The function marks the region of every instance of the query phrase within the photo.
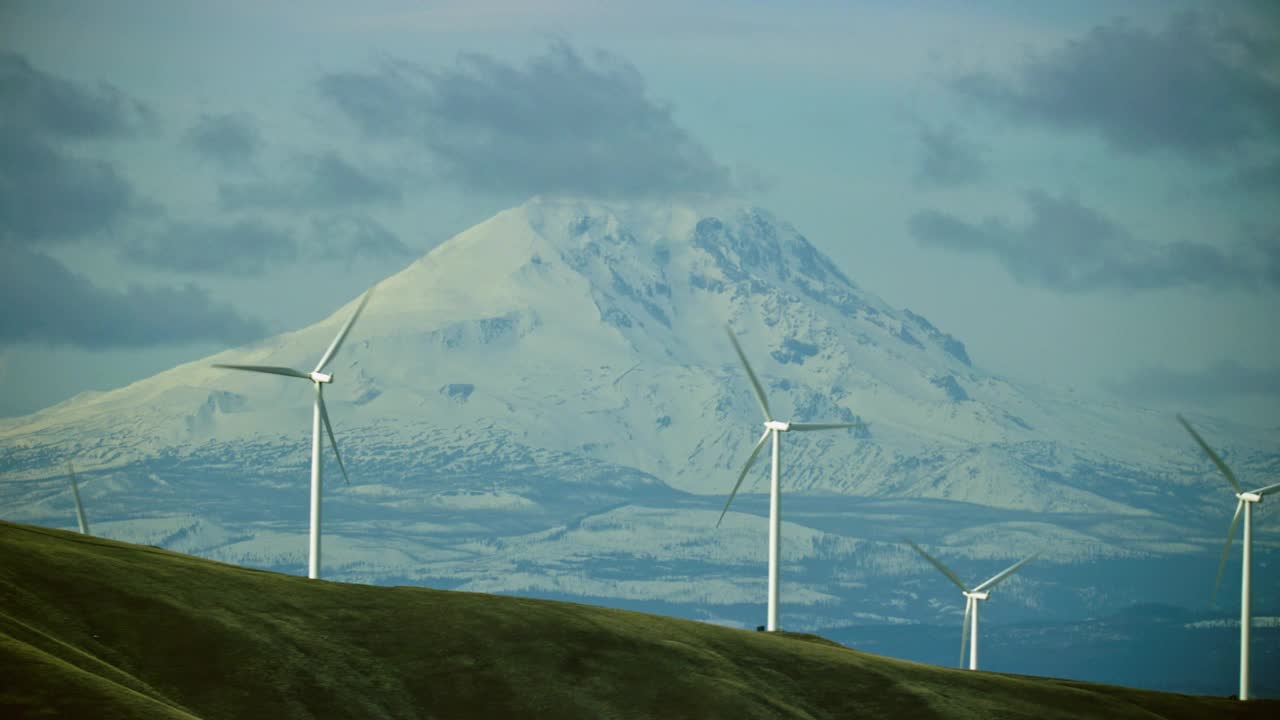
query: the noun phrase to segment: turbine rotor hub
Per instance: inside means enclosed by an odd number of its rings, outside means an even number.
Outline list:
[[[967,591],[962,593],[967,597],[977,600],[985,600],[989,598],[989,593],[985,591],[981,592],[973,592]]]
[[[774,430],[782,432],[787,432],[791,423],[782,421],[771,420],[764,423],[765,429]]]
[[[1259,503],[1262,502],[1263,496],[1256,492],[1245,492],[1237,494],[1238,499],[1243,502]]]
[[[314,371],[309,374],[310,379],[318,383],[331,383],[333,380],[333,375]]]

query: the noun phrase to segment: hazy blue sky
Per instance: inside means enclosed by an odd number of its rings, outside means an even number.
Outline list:
[[[27,413],[87,389],[109,389],[239,342],[310,324],[458,231],[539,192],[661,199],[700,193],[736,194],[790,222],[866,288],[963,339],[977,364],[1015,378],[1062,385],[1156,407],[1214,412],[1280,426],[1280,35],[1275,3],[1081,2],[524,2],[4,2],[0,16],[0,416]]]

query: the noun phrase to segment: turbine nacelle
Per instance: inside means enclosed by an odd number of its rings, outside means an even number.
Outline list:
[[[312,429],[310,528],[308,563],[308,578],[315,579],[320,576],[321,544],[321,452],[323,434],[327,436],[345,482],[349,483],[349,478],[342,459],[323,397],[323,384],[333,383],[334,375],[323,371],[340,348],[355,322],[366,306],[373,292],[372,287],[360,299],[354,311],[341,328],[312,371],[306,372],[291,367],[259,365],[215,364],[215,367],[311,380],[314,384],[314,407]]]
[[[1240,653],[1239,688],[1237,696],[1241,701],[1249,699],[1249,665],[1250,629],[1252,624],[1250,567],[1252,538],[1251,533],[1252,505],[1261,502],[1266,495],[1280,491],[1280,482],[1250,491],[1245,491],[1231,469],[1190,424],[1183,416],[1177,414],[1177,419],[1184,427],[1228,482],[1238,500],[1227,534],[1214,584],[1210,602],[1215,603],[1234,537],[1242,519],[1244,520],[1241,584]]]
[[[726,326],[726,333],[749,380],[756,400],[764,418],[764,431],[758,440],[742,468],[717,521],[716,526],[720,525],[743,481],[764,446],[772,436],[777,443],[781,438],[773,434],[794,431],[812,431],[842,429],[855,427],[857,423],[815,423],[782,421],[774,419],[767,402],[763,387],[747,359],[732,329]],[[771,496],[773,495],[772,483],[777,481],[776,464],[771,474]],[[776,503],[771,498],[771,517]],[[778,462],[776,453],[773,462]]]
[[[950,569],[910,539],[903,538],[913,549],[958,587],[966,598],[966,604],[962,627],[961,650],[961,667],[964,663],[965,648],[970,647],[969,670],[978,670],[978,602],[989,599],[989,589],[1002,582],[1025,564],[1039,556],[1039,551],[1020,560],[989,579],[971,588],[967,585]],[[970,645],[970,634],[971,630],[973,635]]]
[[[781,526],[780,511],[781,483],[780,478],[780,456],[781,433],[792,431],[812,431],[853,427],[850,423],[794,423],[776,420],[770,410],[763,386],[756,375],[731,328],[726,325],[726,333],[749,380],[756,401],[762,413],[765,430],[758,440],[741,470],[716,524],[720,525],[745,477],[766,443],[772,438],[773,444],[770,473],[770,502],[768,568],[768,608],[765,629],[772,632],[777,630],[780,579],[779,567]]]

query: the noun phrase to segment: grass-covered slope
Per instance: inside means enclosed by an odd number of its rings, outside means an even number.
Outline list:
[[[803,636],[771,635],[591,606],[466,593],[339,584],[249,570],[158,550],[42,528],[0,522],[0,715],[6,717],[325,718],[932,718],[1235,718],[1280,716],[1280,701],[1247,703],[1008,675],[967,672],[882,658]]]

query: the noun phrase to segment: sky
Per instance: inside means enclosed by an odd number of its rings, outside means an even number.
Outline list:
[[[942,2],[509,0],[426,2],[6,2],[0,15],[0,416],[24,415],[89,390],[108,390],[241,343],[312,324],[461,230],[540,193],[675,203],[712,195],[740,198],[790,223],[864,288],[965,341],[975,364],[1009,378],[1163,410],[1212,413],[1251,424],[1280,427],[1280,89],[1280,9],[1267,2]]]

